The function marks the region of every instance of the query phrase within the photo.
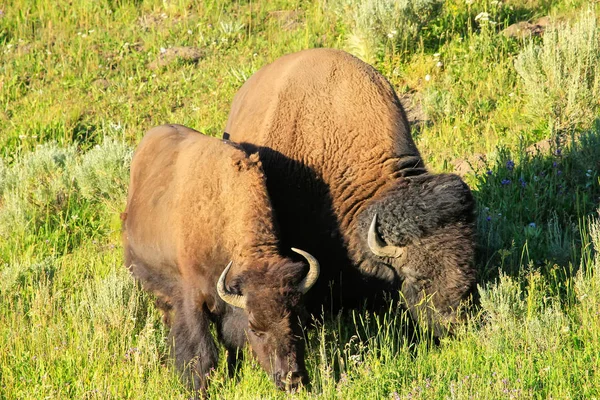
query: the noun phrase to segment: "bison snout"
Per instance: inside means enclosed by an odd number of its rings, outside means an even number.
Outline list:
[[[289,371],[287,372],[279,372],[274,374],[273,378],[278,388],[283,390],[290,391],[296,390],[300,385],[306,385],[308,382],[308,374],[304,371]]]

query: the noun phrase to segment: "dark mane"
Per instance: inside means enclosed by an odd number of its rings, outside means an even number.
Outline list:
[[[458,224],[465,225],[473,224],[475,220],[475,201],[468,187],[458,176],[450,174],[433,175],[425,174],[419,176],[403,179],[399,183],[394,189],[386,193],[384,197],[373,204],[372,211],[377,213],[382,236],[390,243],[398,245],[405,245],[431,234],[441,227]],[[361,225],[365,231],[371,221],[372,214],[362,217]]]

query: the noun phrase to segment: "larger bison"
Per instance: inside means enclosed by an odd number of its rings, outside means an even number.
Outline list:
[[[123,225],[123,236],[126,265],[146,289],[156,294],[167,323],[171,325],[170,336],[173,343],[176,365],[192,373],[197,388],[206,389],[206,376],[217,363],[217,350],[209,329],[209,321],[216,323],[218,336],[228,350],[228,363],[233,367],[240,348],[248,341],[259,362],[281,388],[293,388],[307,379],[304,361],[304,345],[300,322],[305,316],[303,296],[315,282],[319,273],[319,264],[311,255],[301,250],[292,249],[305,257],[309,264],[308,274],[304,264],[280,255],[272,210],[260,165],[255,154],[249,157],[238,147],[179,125],[166,125],[151,129],[139,144],[132,161],[130,183]]]
[[[394,90],[385,78],[369,65],[342,51],[327,49],[312,49],[285,56],[256,72],[241,88],[234,98],[226,128],[226,136],[251,151],[258,151],[267,177],[267,186],[281,228],[281,237],[284,247],[294,243],[312,252],[324,266],[312,309],[317,311],[323,299],[330,298],[336,306],[360,303],[371,295],[387,291],[392,293],[400,288],[410,312],[438,335],[445,334],[460,317],[459,308],[474,293],[476,286],[476,272],[473,265],[474,251],[474,200],[467,185],[457,176],[449,174],[436,175],[427,171],[410,134],[408,121]]]

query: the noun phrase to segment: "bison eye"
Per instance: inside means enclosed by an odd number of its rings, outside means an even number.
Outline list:
[[[256,336],[256,337],[260,338],[264,336],[264,332],[258,331],[255,329],[251,327],[249,327],[249,332]]]

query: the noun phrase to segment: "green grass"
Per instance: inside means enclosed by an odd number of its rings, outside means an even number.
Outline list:
[[[336,47],[362,54],[391,81],[408,105],[422,109],[413,135],[427,163],[435,171],[452,171],[455,160],[470,160],[474,170],[465,176],[478,202],[480,292],[483,305],[459,334],[433,346],[424,331],[415,339],[406,334],[406,315],[394,304],[378,315],[358,311],[328,318],[308,333],[308,364],[312,385],[292,398],[459,398],[600,398],[600,228],[597,211],[600,203],[600,131],[595,60],[600,56],[596,10],[581,0],[476,1],[446,0],[440,8],[426,8],[441,2],[422,0],[423,14],[407,16],[389,15],[390,3],[380,0],[291,1],[76,1],[14,0],[0,12],[0,399],[190,398],[190,394],[170,365],[163,326],[151,296],[139,289],[122,265],[119,213],[123,210],[131,151],[148,128],[163,123],[181,123],[219,137],[235,90],[258,68],[284,54],[311,47]],[[209,392],[215,398],[286,398],[248,356],[235,379],[227,379],[223,359],[212,377]],[[508,39],[498,33],[511,23],[547,15],[560,22],[544,38]],[[200,60],[178,59],[152,70],[149,65],[175,45],[199,48]],[[547,138],[556,145],[532,151],[531,145]],[[381,10],[376,12],[354,19],[356,10]],[[482,163],[473,154],[486,154]]]

